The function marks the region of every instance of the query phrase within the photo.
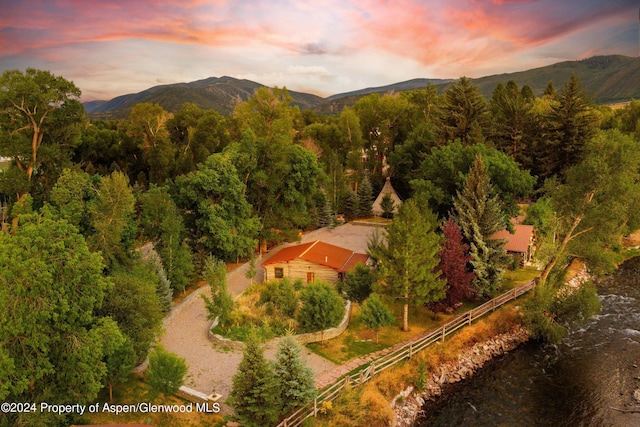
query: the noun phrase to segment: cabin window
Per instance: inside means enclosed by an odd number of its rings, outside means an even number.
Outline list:
[[[311,272],[307,272],[307,283],[313,282],[315,279],[315,273]]]
[[[277,278],[279,279],[284,277],[283,270],[283,268],[276,268],[278,267],[274,268],[274,272],[275,278]]]

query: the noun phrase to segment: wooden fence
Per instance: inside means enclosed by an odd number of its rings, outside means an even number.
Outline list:
[[[517,298],[532,289],[535,285],[535,281],[531,280],[523,285],[515,288],[477,307],[458,316],[436,329],[405,343],[395,350],[376,359],[371,362],[360,367],[353,373],[345,375],[331,385],[324,388],[314,400],[299,408],[280,423],[277,427],[298,427],[308,418],[317,416],[324,402],[330,402],[336,399],[347,385],[356,386],[361,385],[370,380],[375,375],[406,359],[410,358],[418,352],[435,343],[442,341],[449,335],[499,307]]]

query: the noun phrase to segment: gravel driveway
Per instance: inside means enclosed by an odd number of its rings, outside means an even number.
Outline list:
[[[223,395],[223,401],[229,395],[232,385],[232,378],[242,358],[242,351],[218,348],[208,339],[207,332],[210,324],[201,294],[211,295],[209,286],[203,286],[195,291],[173,309],[164,321],[164,334],[161,339],[161,344],[167,349],[184,358],[188,366],[188,371],[185,381],[185,385],[207,394],[214,391]],[[319,229],[303,236],[301,242],[320,240],[366,254],[367,242],[375,227],[346,224],[332,229]],[[244,277],[249,264],[245,264],[228,274],[228,288],[231,294],[237,297],[249,286],[250,281]],[[303,358],[317,377],[338,366],[303,347]],[[260,260],[255,260],[258,274],[255,280],[262,280],[263,271],[260,264],[282,248],[293,244],[286,244],[273,249]],[[275,349],[264,351],[267,358],[274,359]]]

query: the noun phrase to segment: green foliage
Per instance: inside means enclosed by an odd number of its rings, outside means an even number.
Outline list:
[[[120,266],[112,272],[111,279],[114,285],[106,297],[101,313],[106,316],[111,316],[118,324],[123,333],[128,337],[135,351],[137,362],[144,360],[150,346],[160,331],[162,320],[162,310],[156,290],[158,281],[158,277],[150,266],[140,261],[134,261],[127,270]]]
[[[205,163],[199,165],[198,170],[187,175],[176,177],[174,188],[174,197],[178,206],[184,210],[187,226],[200,252],[211,252],[218,258],[229,260],[245,256],[253,251],[257,243],[256,239],[259,228],[259,220],[253,215],[252,210],[244,195],[246,189],[228,155],[218,153],[210,156]]]
[[[71,82],[60,76],[56,76],[47,71],[28,68],[24,73],[18,70],[7,70],[0,77],[0,109],[3,113],[0,118],[0,156],[11,157],[20,171],[25,174],[30,185],[36,171],[40,167],[38,174],[46,175],[46,168],[51,169],[55,163],[60,163],[64,157],[61,153],[64,145],[70,144],[77,133],[83,117],[83,108],[79,102],[80,90]],[[48,160],[46,166],[42,166],[44,160]]]
[[[123,339],[117,343],[110,353],[106,354],[105,362],[106,366],[106,383],[109,389],[110,397],[111,402],[113,399],[113,386],[118,383],[125,381],[128,377],[136,362],[136,355],[132,344],[129,338],[123,335]]]
[[[227,403],[235,409],[235,417],[243,426],[252,427],[261,427],[274,424],[278,414],[278,393],[276,393],[277,382],[271,366],[264,356],[263,351],[260,347],[257,339],[253,336],[246,344],[242,359],[232,379],[232,389]]]
[[[146,379],[152,389],[156,392],[160,392],[168,396],[176,393],[183,384],[185,375],[187,370],[187,366],[184,359],[164,349],[161,345],[157,345],[149,355],[149,367],[145,373]]]
[[[267,314],[272,314],[277,313],[289,317],[293,317],[298,305],[298,299],[293,285],[287,277],[280,280],[274,280],[265,284],[265,288],[260,292],[259,305],[267,304]]]
[[[358,187],[357,195],[358,201],[358,217],[368,217],[372,216],[372,189],[371,182],[368,176],[364,175]]]
[[[378,342],[378,332],[381,327],[392,325],[395,321],[395,317],[385,304],[382,301],[377,294],[371,294],[364,302],[361,308],[361,312],[360,313],[361,319],[368,328],[375,330],[376,334],[376,345]]]
[[[383,212],[382,215],[383,218],[393,218],[394,213],[393,215],[394,210],[396,207],[392,198],[390,194],[386,193],[382,198],[380,202],[380,206]]]
[[[293,337],[285,337],[279,342],[274,368],[274,372],[279,393],[278,404],[281,413],[286,414],[295,408],[303,405],[312,400],[317,394],[313,372],[301,358],[301,347]]]
[[[167,277],[164,267],[160,258],[154,250],[149,254],[148,262],[155,272],[158,278],[156,286],[156,293],[162,310],[165,314],[171,311],[173,304],[172,295],[173,297],[173,292],[170,281]]]
[[[444,100],[441,110],[441,137],[443,141],[453,141],[458,139],[464,144],[472,144],[479,141],[473,141],[472,135],[472,131],[475,126],[481,135],[488,135],[489,123],[490,118],[485,100],[479,92],[478,87],[472,84],[471,80],[463,76],[459,81],[452,83],[445,92],[443,96]]]
[[[102,275],[103,264],[99,255],[89,251],[84,239],[68,221],[53,219],[44,215],[33,215],[21,217],[20,226],[12,228],[12,234],[0,233],[0,367],[0,399],[6,401],[47,401],[55,404],[70,401],[85,403],[94,401],[103,385],[106,369],[103,359],[120,335],[116,325],[108,319],[103,319],[97,312],[113,284]],[[15,425],[41,420],[46,425],[42,414],[31,414],[13,419]]]
[[[92,231],[90,211],[90,206],[96,202],[97,194],[94,188],[96,179],[92,179],[88,174],[70,169],[64,169],[50,193],[49,201],[61,218],[66,220],[76,227],[84,236],[88,236]]]
[[[345,312],[345,308],[343,300],[335,289],[331,285],[317,281],[309,284],[303,289],[301,297],[302,302],[302,306],[298,315],[298,319],[303,330],[308,331],[313,331],[324,330],[338,325],[344,316]]]
[[[379,286],[376,292],[404,300],[403,329],[408,331],[408,304],[420,305],[442,299],[445,295],[445,282],[439,278],[439,274],[436,270],[439,261],[437,255],[440,248],[441,239],[436,232],[437,218],[428,208],[419,205],[415,199],[409,199],[400,206],[399,213],[395,215],[393,223],[386,229],[386,244],[368,248],[374,257],[378,260]]]
[[[97,188],[96,201],[89,206],[92,227],[95,231],[88,239],[91,249],[101,252],[109,268],[113,268],[118,263],[126,262],[132,242],[127,242],[127,229],[132,224],[135,200],[127,176],[116,170],[109,176],[102,179]]]
[[[353,220],[358,217],[359,211],[359,202],[357,193],[353,189],[349,188],[346,192],[343,202],[343,212],[347,221]]]
[[[453,201],[457,193],[461,191],[469,172],[472,168],[477,157],[481,156],[485,167],[496,192],[503,205],[506,217],[513,217],[519,214],[518,200],[528,196],[532,190],[536,180],[526,171],[522,170],[516,162],[507,155],[495,149],[481,144],[466,146],[457,141],[442,147],[433,149],[421,164],[415,179],[411,183],[417,194],[428,198],[430,205],[438,214],[442,218],[446,218],[453,206]]]
[[[227,288],[226,269],[225,263],[220,260],[210,256],[205,262],[203,274],[203,279],[209,284],[211,292],[211,298],[203,294],[201,296],[204,300],[208,315],[208,320],[218,319],[218,325],[222,328],[227,328],[231,320],[231,315],[234,305],[234,301]]]
[[[361,264],[357,264],[354,269],[348,272],[343,283],[343,290],[349,300],[360,303],[371,295],[373,283],[375,282],[375,277],[374,273],[370,267]]]
[[[484,166],[482,157],[478,156],[466,180],[463,188],[454,202],[455,219],[470,247],[471,262],[475,275],[474,286],[479,296],[490,297],[496,294],[500,280],[504,271],[503,267],[508,261],[504,246],[505,240],[491,238],[495,233],[503,229],[506,223],[500,202],[492,187],[488,173]]]

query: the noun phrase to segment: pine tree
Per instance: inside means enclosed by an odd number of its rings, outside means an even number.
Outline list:
[[[476,278],[473,283],[479,296],[486,297],[493,296],[504,271],[502,267],[508,260],[504,247],[505,239],[492,239],[491,236],[505,227],[505,221],[500,202],[493,190],[489,177],[481,156],[478,155],[463,186],[462,192],[458,192],[457,198],[454,202],[454,217],[470,247],[471,262]]]
[[[393,218],[393,212],[395,207],[396,207],[392,198],[390,194],[386,193],[382,198],[380,204],[380,206],[383,211],[382,217],[385,218]]]
[[[408,318],[409,305],[419,305],[426,304],[442,299],[445,295],[445,282],[439,278],[436,269],[439,261],[437,255],[440,248],[440,237],[436,234],[437,218],[430,210],[419,205],[415,199],[410,199],[400,206],[398,214],[394,216],[394,221],[386,230],[387,244],[369,248],[374,258],[378,259],[378,268],[380,280],[378,292],[382,293],[391,297],[403,300],[404,305],[403,322],[403,331],[409,331]]]
[[[158,276],[158,281],[156,287],[156,291],[163,313],[167,313],[171,311],[173,304],[172,295],[173,297],[173,292],[170,281],[167,277],[162,261],[157,253],[153,249],[149,256],[148,261],[151,266]]]
[[[469,270],[469,264],[473,257],[468,253],[469,245],[463,242],[463,237],[459,227],[453,219],[449,218],[441,227],[444,237],[444,242],[442,248],[439,253],[440,261],[439,268],[442,272],[442,278],[447,281],[447,287],[445,299],[432,305],[431,308],[436,311],[442,308],[453,308],[459,303],[468,299],[472,296],[474,289],[472,283],[475,277],[474,273]]]
[[[205,302],[205,305],[208,312],[208,320],[218,319],[218,325],[223,328],[227,327],[230,321],[230,315],[234,305],[234,300],[227,290],[226,269],[224,262],[213,257],[209,257],[205,262],[205,266],[203,274],[203,279],[208,282],[211,290],[211,298],[203,294],[201,296]]]
[[[358,203],[359,217],[370,217],[372,214],[372,191],[373,193],[371,182],[368,176],[364,175],[362,179],[358,188],[357,194],[358,198]]]
[[[274,371],[277,383],[277,390],[280,392],[278,404],[282,414],[286,414],[291,410],[305,404],[314,398],[317,394],[313,372],[301,358],[301,347],[293,337],[286,337],[279,342]]]
[[[235,410],[235,417],[243,427],[261,427],[274,424],[278,416],[277,399],[277,382],[272,367],[266,359],[255,335],[251,334],[245,348],[242,359],[232,379],[232,390],[227,401]]]
[[[444,101],[441,111],[441,138],[445,141],[452,141],[459,138],[464,145],[471,144],[470,137],[472,134],[472,124],[474,128],[473,137],[475,140],[488,133],[490,123],[486,101],[479,92],[478,87],[473,85],[470,79],[462,77],[459,81],[452,83],[443,95]]]
[[[357,218],[359,211],[359,202],[357,193],[353,189],[349,188],[346,193],[343,203],[343,212],[347,221]]]

